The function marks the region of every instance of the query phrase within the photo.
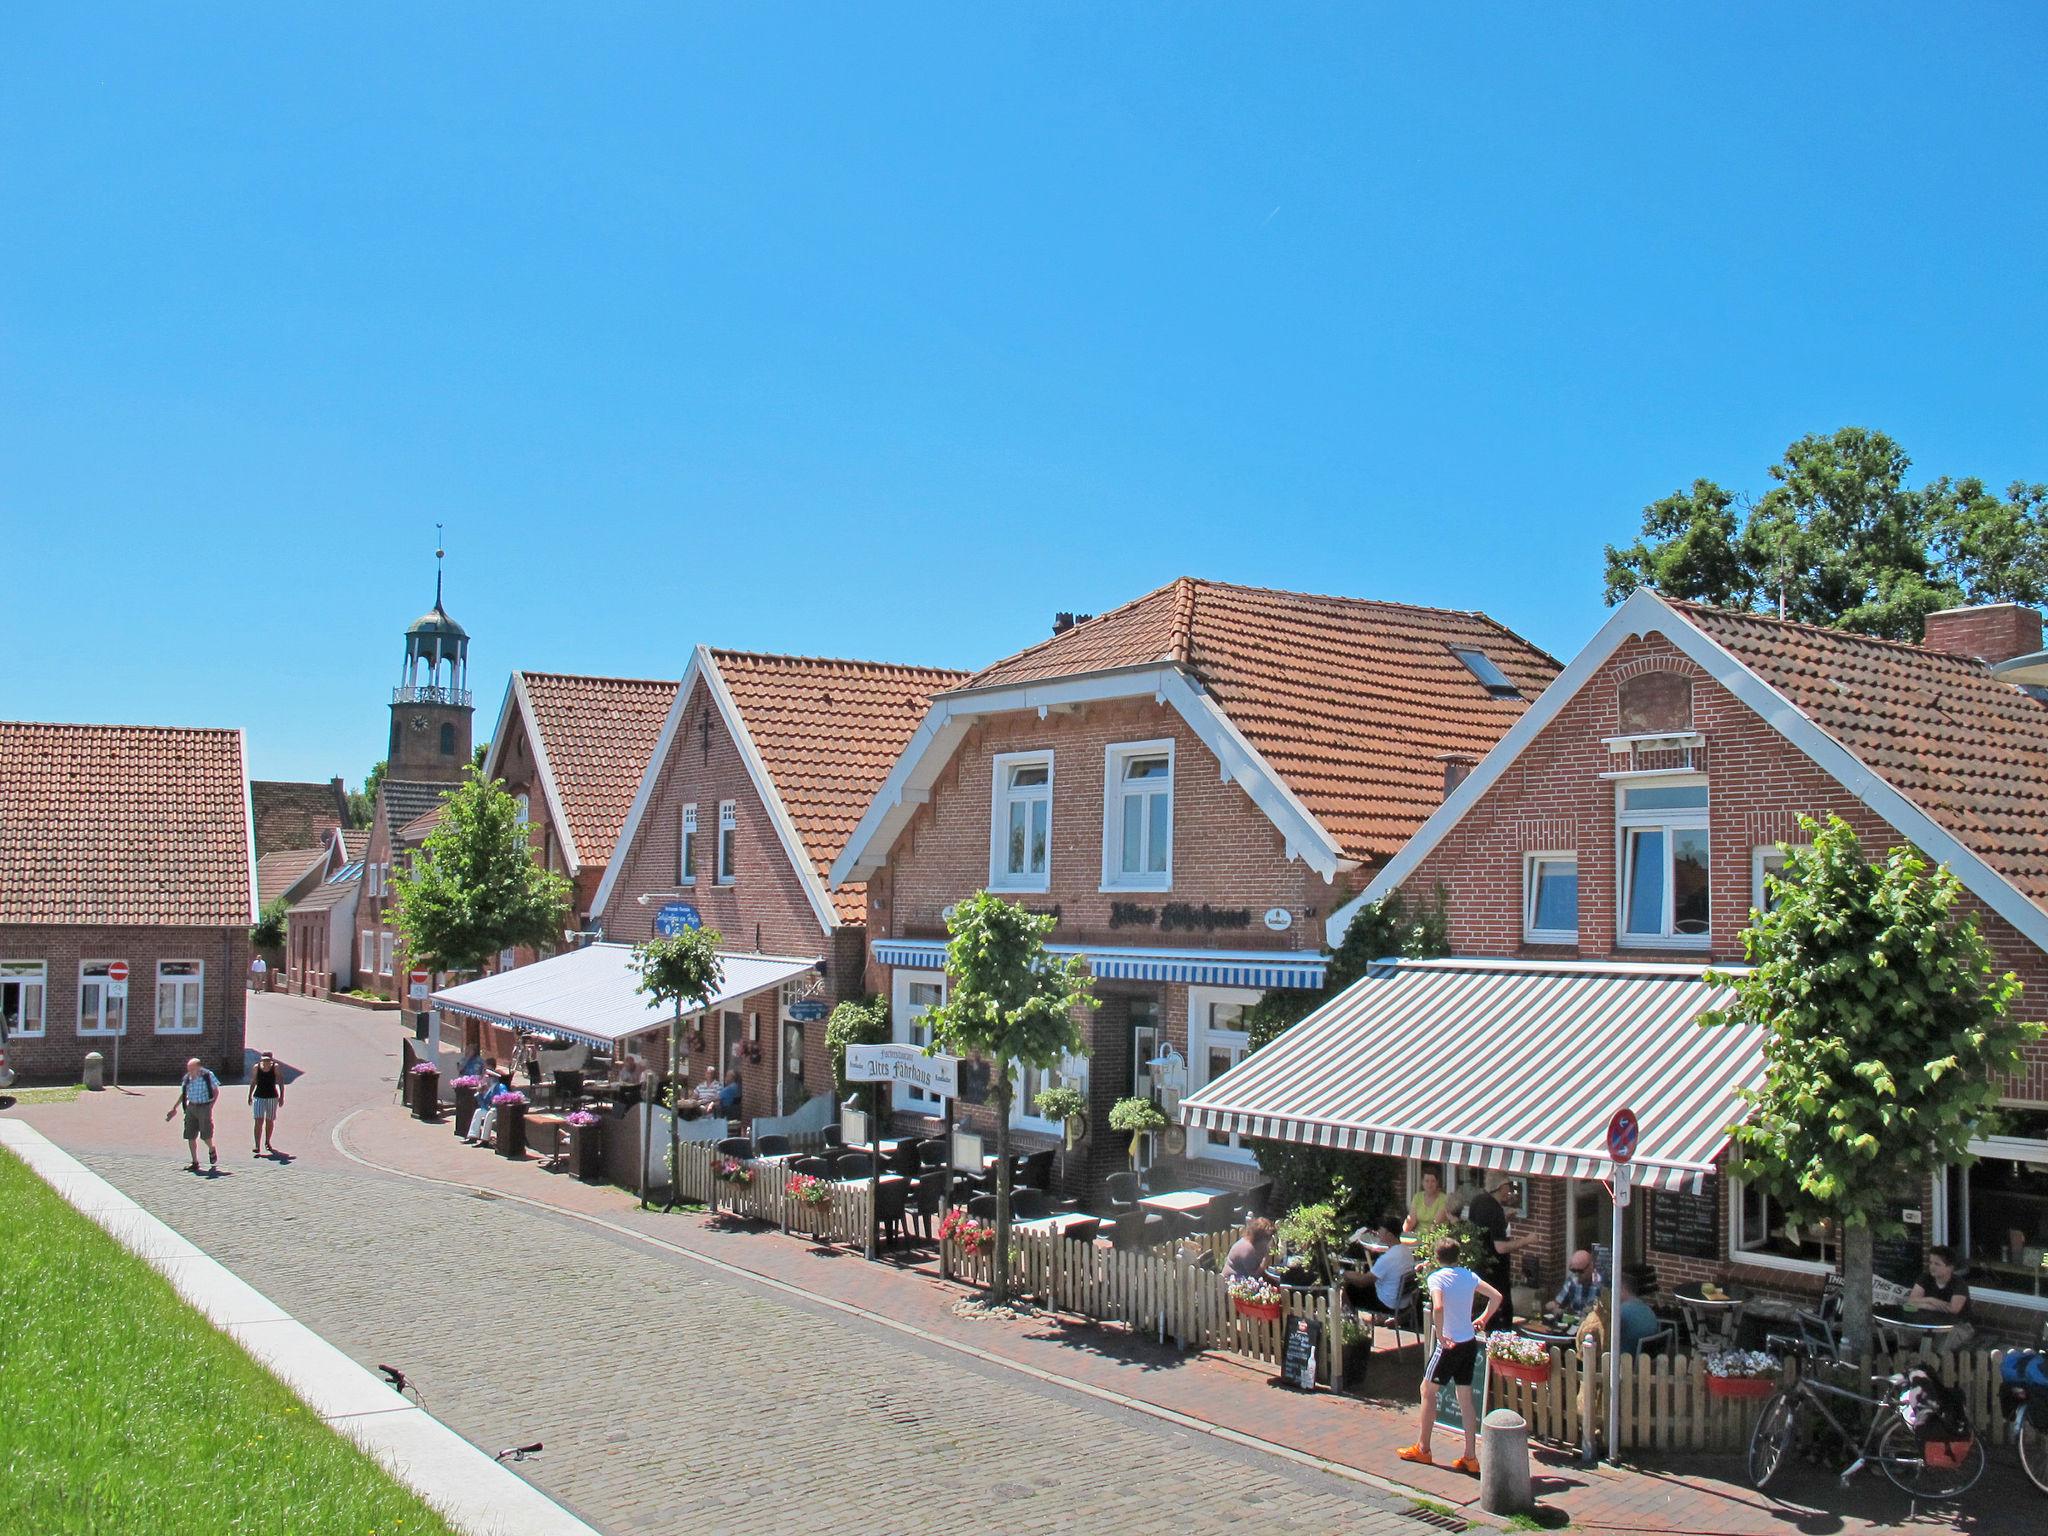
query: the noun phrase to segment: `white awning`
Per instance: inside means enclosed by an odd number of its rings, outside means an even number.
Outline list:
[[[1699,1014],[1732,1001],[1730,989],[1705,982],[1701,968],[1628,964],[1449,959],[1380,962],[1361,980],[1180,1104],[1185,1123],[1210,1131],[1559,1177],[1611,1178],[1605,1133],[1615,1110],[1631,1108],[1641,1127],[1634,1158],[1636,1182],[1657,1188],[1695,1187],[1725,1148],[1728,1126],[1743,1114],[1736,1090],[1761,1086],[1765,1073],[1762,1031],[1752,1026],[1700,1027]]]
[[[597,943],[431,994],[436,1006],[510,1027],[525,1028],[606,1048],[629,1036],[667,1027],[674,1017],[673,1006],[659,1003],[637,990],[639,977],[632,965],[632,945]],[[815,969],[814,959],[722,952],[722,985],[701,1011],[710,1011]]]

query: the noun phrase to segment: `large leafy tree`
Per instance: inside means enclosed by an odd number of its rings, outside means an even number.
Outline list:
[[[1940,479],[1916,490],[1905,483],[1912,461],[1896,441],[1882,432],[1852,427],[1796,440],[1767,472],[1772,485],[1754,500],[1705,479],[1645,507],[1637,542],[1604,550],[1606,600],[1617,603],[1641,586],[1716,605],[1772,612],[1800,621],[1903,640],[1918,640],[1927,613],[1962,603],[2039,600],[2048,589],[2047,488],[2015,482],[2001,500],[1976,479]]]
[[[499,783],[470,769],[461,784],[445,796],[446,815],[429,834],[415,862],[394,880],[395,920],[411,960],[439,971],[471,971],[502,950],[517,946],[542,947],[559,942],[570,895],[569,881],[537,863],[527,829],[519,823],[516,804]]]
[[[680,1090],[681,1020],[686,1013],[701,1011],[717,991],[722,979],[721,935],[717,930],[684,928],[671,936],[656,937],[636,948],[632,964],[640,979],[635,990],[673,1007],[675,1018],[671,1025],[668,1075],[671,1207],[680,1188],[679,1171],[680,1119],[676,1100]],[[646,1148],[641,1155],[641,1202],[646,1203]]]
[[[957,905],[948,921],[947,1000],[925,1017],[936,1045],[952,1053],[985,1057],[998,1065],[991,1078],[997,1137],[997,1213],[991,1299],[999,1304],[1007,1299],[1011,1183],[1009,1115],[1015,1086],[1006,1063],[1047,1071],[1086,1049],[1076,1010],[1096,1003],[1088,991],[1089,973],[1081,957],[1054,958],[1046,951],[1045,938],[1057,921],[983,891]]]
[[[1939,1168],[1971,1162],[1968,1149],[2041,1026],[2010,1018],[2019,981],[1995,970],[1991,951],[1962,902],[1962,884],[1945,866],[1932,869],[1912,848],[1895,848],[1880,862],[1866,861],[1855,831],[1839,817],[1801,820],[1811,848],[1790,848],[1771,911],[1754,916],[1742,939],[1751,970],[1732,977],[1734,1003],[1702,1018],[1708,1026],[1761,1025],[1769,1074],[1762,1089],[1745,1095],[1749,1116],[1733,1129],[1738,1176],[1765,1189],[1794,1223],[1833,1220],[1842,1236],[1846,1338],[1858,1352],[1869,1346],[1874,1237],[1892,1228],[1891,1203]]]

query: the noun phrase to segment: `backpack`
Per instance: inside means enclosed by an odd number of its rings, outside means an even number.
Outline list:
[[[2032,1349],[2015,1349],[2006,1353],[2001,1359],[1999,1400],[2001,1409],[2008,1418],[2014,1414],[2035,1395],[2048,1404],[2048,1354]]]

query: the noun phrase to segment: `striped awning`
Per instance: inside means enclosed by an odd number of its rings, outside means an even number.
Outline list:
[[[1699,966],[1447,959],[1380,962],[1355,984],[1181,1103],[1182,1120],[1203,1130],[1556,1177],[1611,1178],[1605,1133],[1615,1110],[1631,1108],[1640,1126],[1633,1177],[1650,1188],[1695,1188],[1726,1146],[1728,1126],[1742,1114],[1737,1089],[1760,1087],[1765,1073],[1762,1031],[1750,1026],[1700,1027],[1699,1014],[1731,1001],[1729,988],[1707,983]]]
[[[1326,971],[1327,958],[1316,952],[1199,950],[1048,944],[1045,949],[1053,955],[1081,955],[1098,978],[1183,983],[1197,985],[1256,989],[1320,987]],[[944,970],[946,940],[877,940],[871,945],[875,959],[882,964],[919,969]]]

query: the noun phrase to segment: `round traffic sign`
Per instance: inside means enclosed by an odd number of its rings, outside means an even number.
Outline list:
[[[1611,1160],[1617,1163],[1628,1163],[1632,1158],[1638,1141],[1639,1129],[1636,1116],[1631,1109],[1624,1108],[1617,1111],[1610,1121],[1607,1134],[1607,1146]]]
[[[124,961],[115,960],[109,964],[107,972],[108,980],[116,982],[125,982],[129,976],[129,965]]]

